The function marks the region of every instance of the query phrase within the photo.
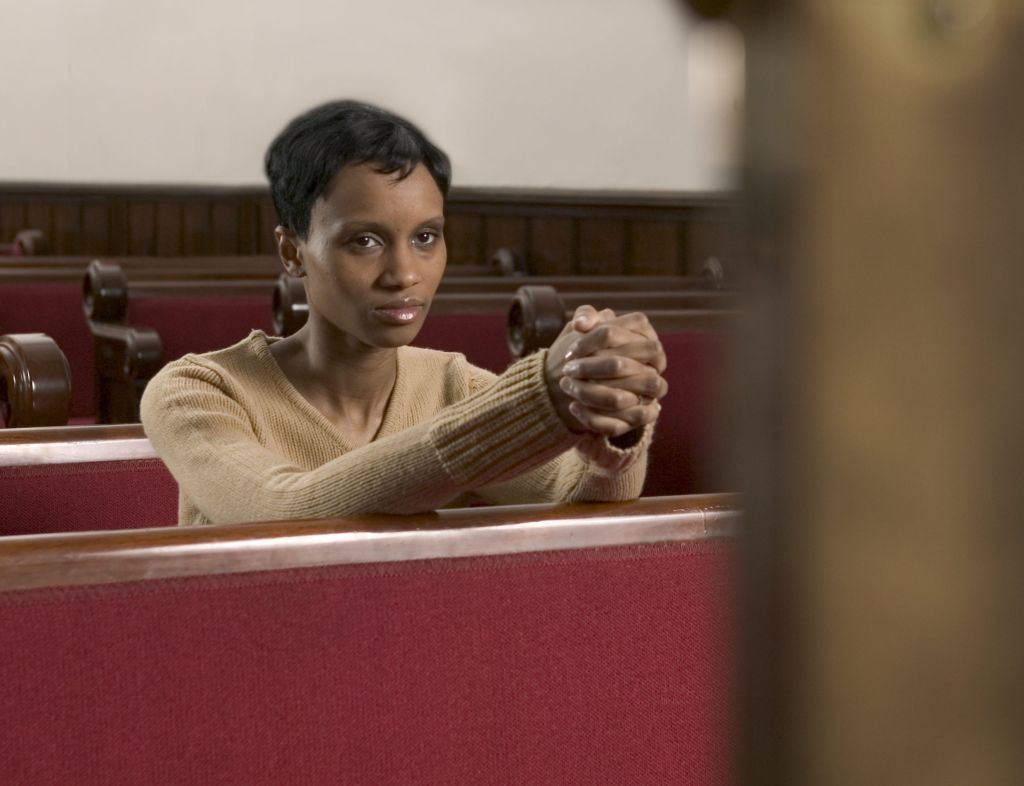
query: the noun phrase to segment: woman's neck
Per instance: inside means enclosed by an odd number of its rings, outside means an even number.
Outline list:
[[[368,442],[378,430],[397,378],[397,348],[387,347],[383,348],[361,345],[342,336],[312,329],[308,324],[295,334],[270,345],[271,353],[288,380],[307,400],[341,430],[369,436]]]

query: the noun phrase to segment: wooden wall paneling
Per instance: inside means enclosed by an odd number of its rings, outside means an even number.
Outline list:
[[[247,195],[240,199],[239,226],[239,245],[236,253],[247,254],[254,254],[258,252],[258,233],[259,227],[258,202],[255,196]]]
[[[723,221],[718,217],[704,213],[682,226],[685,233],[685,246],[683,250],[683,268],[680,272],[687,275],[699,275],[704,262],[711,257],[717,257],[725,266],[730,255]]]
[[[156,255],[161,256],[180,256],[183,252],[183,200],[162,199],[155,203],[156,239]]]
[[[724,223],[732,201],[728,196],[644,193],[595,193],[500,189],[455,189],[448,202],[446,236],[451,263],[484,265],[497,248],[505,246],[522,252],[537,273],[657,274],[696,272],[706,256],[729,254],[729,233],[737,229]],[[278,219],[266,187],[244,188],[20,184],[0,185],[0,232],[9,237],[30,224],[29,210],[40,229],[56,232],[54,252],[70,254],[146,255],[274,254],[273,231]]]
[[[25,218],[25,228],[38,229],[43,231],[47,238],[51,238],[53,233],[53,218],[52,203],[49,198],[37,197],[29,200],[26,205]]]
[[[17,197],[0,199],[0,243],[8,243],[12,241],[16,232],[25,227],[25,212],[23,203]]]
[[[622,220],[590,219],[580,219],[579,224],[579,272],[584,275],[614,275],[628,273],[626,269],[626,222]]]
[[[90,254],[101,255],[115,253],[111,236],[111,210],[110,201],[99,197],[83,199],[79,204],[80,220],[78,237],[74,239],[73,244],[66,248],[62,253],[76,254]]]
[[[82,232],[82,200],[65,196],[54,202],[52,230],[47,239],[49,254],[73,254]]]
[[[535,218],[529,221],[528,242],[526,252],[529,270],[535,275],[569,275],[578,271],[579,257],[577,223],[567,218]]]
[[[240,245],[241,213],[239,204],[233,200],[222,197],[213,202],[211,212],[211,225],[206,244],[208,249],[205,253],[214,254],[226,254],[237,253]]]
[[[270,194],[257,197],[257,207],[258,219],[256,232],[258,254],[277,254],[274,230],[279,223],[277,212]]]
[[[446,214],[445,235],[449,264],[469,264],[476,265],[483,264],[485,260],[483,221],[481,217],[464,210],[451,211]]]
[[[127,197],[118,195],[113,195],[108,197],[110,247],[107,253],[114,255],[128,255],[132,253],[129,238],[130,225],[129,218],[129,205],[131,200]]]
[[[673,275],[682,273],[679,224],[671,221],[655,221],[635,220],[629,222],[626,266],[629,273],[640,275]]]
[[[505,247],[525,253],[527,248],[528,234],[528,218],[522,217],[491,215],[486,215],[483,219],[483,229],[484,239],[482,256],[474,264],[486,264],[499,248]]]
[[[211,217],[211,206],[209,200],[205,198],[192,198],[183,202],[182,209],[182,229],[183,255],[203,255],[210,229]]]
[[[144,201],[132,201],[126,205],[127,228],[126,239],[127,250],[123,253],[127,255],[155,256],[157,252],[156,233],[156,202],[149,200]]]

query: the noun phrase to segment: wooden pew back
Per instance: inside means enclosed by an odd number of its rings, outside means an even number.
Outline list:
[[[0,728],[0,778],[11,783],[58,784],[243,783],[247,784],[572,783],[685,784],[723,786],[730,781],[729,752],[732,733],[732,546],[735,512],[715,497],[568,508],[525,506],[484,519],[478,511],[452,511],[423,518],[407,517],[9,539],[0,542],[0,624],[6,647],[0,666],[7,712]]]

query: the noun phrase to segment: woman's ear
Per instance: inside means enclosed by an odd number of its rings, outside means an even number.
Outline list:
[[[279,256],[286,271],[291,276],[301,278],[307,274],[301,256],[298,240],[292,231],[278,225],[274,231]]]

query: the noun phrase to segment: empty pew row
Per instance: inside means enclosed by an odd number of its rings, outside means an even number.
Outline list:
[[[244,783],[248,784],[597,783],[724,785],[732,782],[735,536],[740,522],[735,498],[686,497],[607,504],[450,510],[428,515],[0,538],[0,629],[5,647],[0,666],[6,713],[0,728],[0,781],[38,784]]]

